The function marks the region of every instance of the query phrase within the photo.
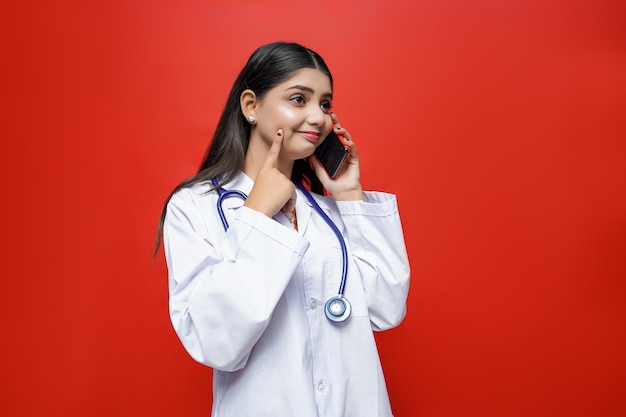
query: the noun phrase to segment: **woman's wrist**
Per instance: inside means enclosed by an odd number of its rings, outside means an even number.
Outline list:
[[[362,201],[364,198],[364,194],[361,186],[356,189],[343,191],[335,194],[332,194],[336,201]]]

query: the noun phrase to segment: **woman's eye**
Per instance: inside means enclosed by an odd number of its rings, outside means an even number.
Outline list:
[[[325,101],[321,103],[320,106],[321,107],[323,111],[328,112],[332,109],[332,103],[328,101]]]
[[[304,96],[298,95],[290,98],[290,101],[294,102],[296,104],[304,104],[305,102]]]

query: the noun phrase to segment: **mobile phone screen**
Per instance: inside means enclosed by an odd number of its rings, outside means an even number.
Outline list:
[[[331,179],[336,178],[349,154],[349,147],[343,144],[343,143],[339,136],[332,130],[321,145],[316,148],[315,153]]]

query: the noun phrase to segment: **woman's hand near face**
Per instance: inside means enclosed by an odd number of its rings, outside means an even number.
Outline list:
[[[289,212],[295,207],[296,194],[295,187],[291,180],[280,171],[277,167],[279,157],[283,142],[283,132],[280,128],[276,134],[273,142],[268,152],[264,163],[254,180],[254,185],[244,205],[245,206],[260,212],[269,217],[273,217],[278,211]]]
[[[316,156],[312,155],[310,158],[316,173],[326,190],[328,190],[336,200],[340,201],[363,200],[363,190],[360,181],[360,172],[358,155],[355,143],[351,140],[351,136],[349,132],[341,126],[335,114],[331,113],[332,120],[335,127],[334,132],[344,137],[344,144],[350,147],[350,155],[338,175],[334,180],[330,178]]]

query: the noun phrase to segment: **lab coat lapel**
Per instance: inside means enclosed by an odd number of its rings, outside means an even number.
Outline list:
[[[297,198],[296,207],[298,223],[299,230],[302,232],[305,232],[310,222],[311,215],[316,215],[315,210],[312,205],[304,194],[298,190],[298,194]],[[331,216],[330,209],[325,200],[320,198],[315,194],[311,193],[313,197],[322,210],[329,216]]]
[[[308,225],[311,214],[312,207],[309,204],[305,196],[298,190],[297,192],[296,207],[296,216],[298,224],[298,229],[299,233],[304,233]]]

